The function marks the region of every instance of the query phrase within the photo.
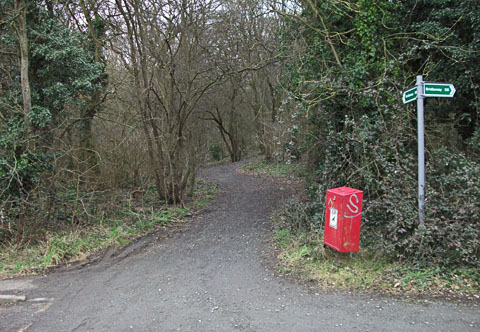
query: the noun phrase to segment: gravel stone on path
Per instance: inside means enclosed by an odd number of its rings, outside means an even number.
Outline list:
[[[53,273],[43,276],[20,279],[24,284],[33,285],[22,290],[27,297],[50,299],[47,303],[25,302],[11,306],[0,306],[0,331],[276,331],[480,331],[480,312],[478,307],[443,303],[414,304],[386,297],[316,292],[277,274],[262,257],[272,249],[268,244],[271,234],[270,212],[281,204],[288,192],[268,179],[241,174],[236,171],[243,163],[236,163],[202,170],[201,175],[218,184],[220,192],[203,214],[195,217],[192,222],[169,237],[157,236],[139,250],[130,250],[128,255],[100,261],[83,268]]]

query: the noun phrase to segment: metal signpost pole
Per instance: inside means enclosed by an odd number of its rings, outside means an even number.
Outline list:
[[[425,214],[425,163],[424,140],[424,84],[422,75],[418,75],[416,78],[417,96],[417,124],[418,146],[418,198],[419,216],[419,220],[420,226],[424,226]]]
[[[402,98],[404,105],[415,100],[417,101],[417,124],[418,146],[418,195],[419,217],[419,223],[422,228],[424,226],[425,216],[425,162],[424,139],[424,99],[427,97],[443,97],[450,98],[455,95],[456,90],[453,84],[449,83],[424,82],[422,74],[416,77],[416,87],[404,91]]]

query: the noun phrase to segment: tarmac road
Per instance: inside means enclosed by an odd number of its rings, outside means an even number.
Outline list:
[[[52,273],[46,276],[0,281],[0,294],[16,292],[27,296],[27,301],[13,306],[0,306],[0,331],[216,331],[480,331],[480,311],[478,306],[433,302],[414,304],[387,297],[318,292],[275,273],[268,261],[272,249],[268,240],[271,236],[269,214],[281,201],[286,192],[269,180],[237,173],[238,163],[203,170],[203,175],[218,184],[221,192],[212,202],[208,210],[169,236],[153,235],[135,244],[117,256],[110,256],[89,266]]]

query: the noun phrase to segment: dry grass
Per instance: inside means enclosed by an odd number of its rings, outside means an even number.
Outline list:
[[[27,274],[38,273],[56,265],[84,261],[90,256],[112,246],[123,247],[135,239],[155,231],[167,224],[181,219],[185,216],[204,207],[209,200],[213,198],[217,190],[214,186],[203,181],[199,181],[196,191],[186,206],[174,206],[158,205],[156,201],[149,205],[132,205],[130,201],[117,202],[115,214],[105,215],[97,220],[91,221],[87,224],[72,224],[56,221],[57,227],[50,226],[42,231],[42,236],[33,241],[19,241],[15,239],[4,241],[0,246],[0,278]]]
[[[421,296],[480,301],[480,274],[477,269],[469,268],[450,270],[437,267],[417,267],[398,262],[393,262],[363,249],[351,256],[347,253],[340,253],[323,246],[323,237],[321,233],[313,235],[299,234],[293,234],[288,231],[279,229],[276,236],[278,249],[279,269],[282,273],[290,273],[299,275],[302,279],[315,282],[318,287],[327,290],[352,290],[383,293],[399,296]]]

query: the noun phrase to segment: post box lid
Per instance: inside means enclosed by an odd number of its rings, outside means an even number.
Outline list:
[[[339,188],[334,188],[327,190],[337,195],[342,196],[347,196],[353,194],[363,193],[363,191],[349,187],[337,187]]]

